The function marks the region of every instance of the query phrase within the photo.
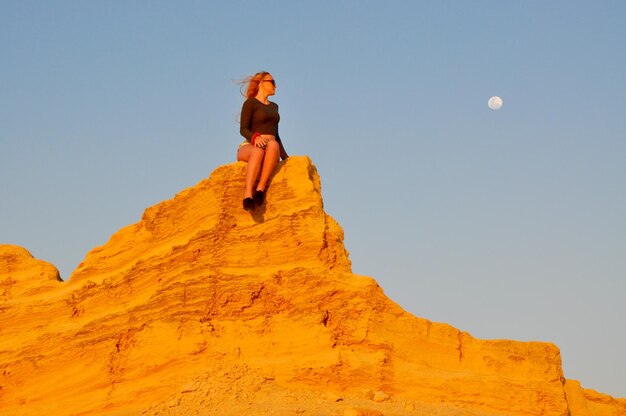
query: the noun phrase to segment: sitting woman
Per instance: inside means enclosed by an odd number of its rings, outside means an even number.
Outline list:
[[[277,104],[269,101],[268,97],[275,94],[276,84],[271,74],[267,72],[259,72],[244,81],[247,86],[246,99],[242,108],[240,122],[240,133],[246,140],[240,144],[237,154],[237,160],[247,162],[247,167],[243,208],[248,211],[263,204],[268,181],[280,158],[284,160],[288,157],[278,133],[279,113]]]

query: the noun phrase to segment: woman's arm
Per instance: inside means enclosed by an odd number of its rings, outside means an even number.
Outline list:
[[[280,153],[280,157],[283,161],[284,160],[289,157],[283,145],[279,135],[278,132],[278,127],[277,129],[276,140],[279,144]]]
[[[283,160],[287,159],[289,157],[282,143],[282,141],[278,140],[277,140],[279,144],[280,154],[280,158]]]
[[[242,107],[240,119],[240,134],[250,142],[252,138],[255,133],[250,130],[251,121],[252,117],[253,109],[253,102],[250,100],[246,100]]]

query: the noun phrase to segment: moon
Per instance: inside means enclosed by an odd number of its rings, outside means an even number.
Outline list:
[[[492,110],[498,110],[502,107],[503,103],[503,100],[498,96],[492,96],[488,101],[488,107]]]

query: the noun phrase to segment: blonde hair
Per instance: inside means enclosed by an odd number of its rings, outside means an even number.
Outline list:
[[[251,98],[256,96],[258,92],[260,81],[270,72],[264,71],[260,71],[253,75],[245,78],[237,82],[240,86],[240,90],[242,95],[247,98]],[[246,91],[244,94],[244,88]]]

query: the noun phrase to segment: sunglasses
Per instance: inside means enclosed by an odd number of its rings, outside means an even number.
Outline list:
[[[274,86],[276,86],[276,84],[275,80],[271,79],[273,80],[263,80],[260,82],[269,82]]]

